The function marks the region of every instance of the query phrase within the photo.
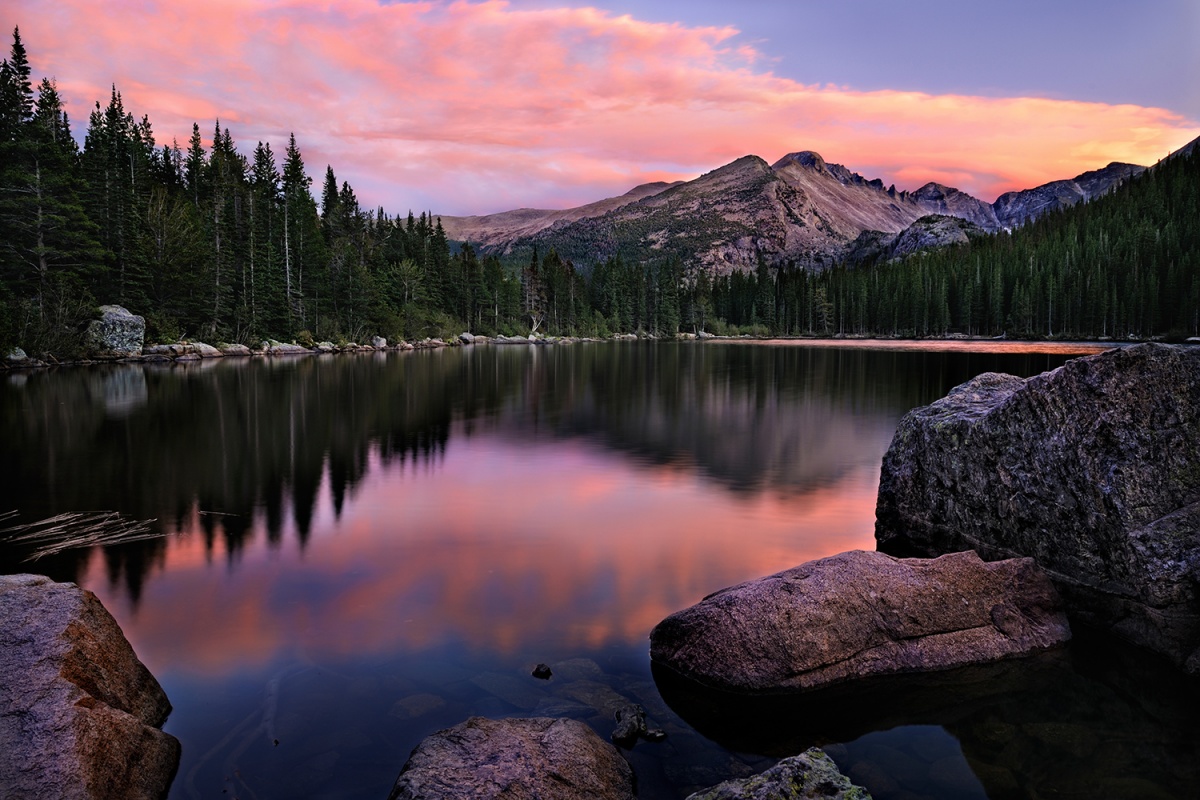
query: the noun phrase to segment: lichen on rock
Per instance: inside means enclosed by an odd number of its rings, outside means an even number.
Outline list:
[[[91,355],[106,357],[133,357],[141,354],[145,333],[145,321],[143,317],[133,314],[123,307],[116,305],[103,305],[98,308],[99,318],[91,321],[86,330],[84,339],[86,348]]]

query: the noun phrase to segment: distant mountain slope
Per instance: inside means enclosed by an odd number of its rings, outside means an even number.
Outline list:
[[[554,224],[570,222],[589,217],[600,216],[622,206],[661,192],[680,183],[654,182],[637,186],[621,196],[608,198],[578,207],[562,210],[552,210],[523,208],[494,214],[477,216],[441,216],[444,231],[449,239],[468,242],[481,247],[501,247],[517,239],[530,236]]]
[[[1055,181],[1031,189],[1006,193],[1000,196],[993,205],[996,218],[1001,226],[1011,228],[1021,225],[1049,211],[1065,208],[1101,196],[1124,181],[1145,171],[1145,167],[1125,163],[1113,162],[1102,169],[1086,172],[1072,179]]]

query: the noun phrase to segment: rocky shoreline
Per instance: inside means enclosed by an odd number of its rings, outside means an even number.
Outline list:
[[[144,345],[145,320],[119,306],[101,306],[99,319],[93,321],[86,334],[87,357],[62,359],[49,355],[31,357],[20,348],[15,348],[0,358],[0,371],[25,370],[51,367],[84,366],[111,363],[142,363],[185,362],[227,357],[263,357],[416,350],[477,345],[558,345],[660,339],[648,334],[619,333],[605,338],[565,336],[486,336],[465,332],[449,339],[430,337],[419,340],[391,342],[381,337],[373,337],[370,343],[320,341],[307,345],[270,339],[252,345],[220,342],[212,344],[197,340]],[[883,342],[968,342],[1025,341],[975,337],[955,333],[919,339],[834,334],[826,337],[799,336],[785,337],[758,336],[749,334],[721,335],[701,331],[697,333],[681,333],[674,339],[682,341],[744,341]],[[1129,345],[1137,342],[1114,342],[1110,339],[1100,339],[1093,344]],[[1187,342],[1200,345],[1198,337]]]

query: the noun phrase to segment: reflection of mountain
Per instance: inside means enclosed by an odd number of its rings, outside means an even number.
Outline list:
[[[69,511],[112,509],[138,519],[157,518],[165,531],[178,530],[196,511],[210,546],[221,535],[225,551],[235,556],[260,518],[269,541],[278,544],[289,511],[302,544],[309,534],[318,490],[326,480],[338,514],[376,458],[380,464],[409,460],[435,465],[454,427],[469,437],[482,430],[533,441],[580,436],[645,461],[695,469],[734,489],[794,492],[828,484],[850,469],[877,459],[899,414],[986,368],[1026,374],[1043,367],[1044,359],[735,345],[625,343],[552,348],[498,347],[355,356],[207,361],[183,365],[123,365],[12,376],[0,389],[0,419],[5,420],[0,459],[19,468],[0,487],[0,509],[19,508],[27,520]],[[109,548],[105,553],[113,580],[123,575],[136,599],[147,567],[160,558],[164,541]],[[83,556],[77,553],[37,565],[62,580],[74,577]]]

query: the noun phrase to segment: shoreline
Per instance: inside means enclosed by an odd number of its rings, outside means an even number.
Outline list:
[[[45,359],[7,356],[0,361],[0,372],[117,364],[183,363],[203,360],[324,355],[350,353],[397,352],[483,345],[517,345],[538,346],[631,341],[656,341],[750,343],[773,343],[827,347],[870,347],[903,349],[942,344],[953,350],[974,350],[979,348],[1044,347],[1049,353],[1064,347],[1086,347],[1101,350],[1150,342],[1165,342],[1164,336],[1145,339],[1024,339],[951,335],[931,337],[885,337],[836,334],[832,336],[794,336],[719,335],[703,333],[680,333],[675,337],[660,337],[644,334],[615,334],[606,338],[566,336],[526,337],[461,334],[448,340],[433,338],[379,345],[350,343],[340,345],[324,342],[308,347],[299,344],[271,341],[268,346],[254,349],[244,345],[210,345],[197,341],[150,345],[139,354],[101,355],[75,359],[57,359],[51,354]],[[1200,345],[1200,337],[1172,343],[1187,346]]]

